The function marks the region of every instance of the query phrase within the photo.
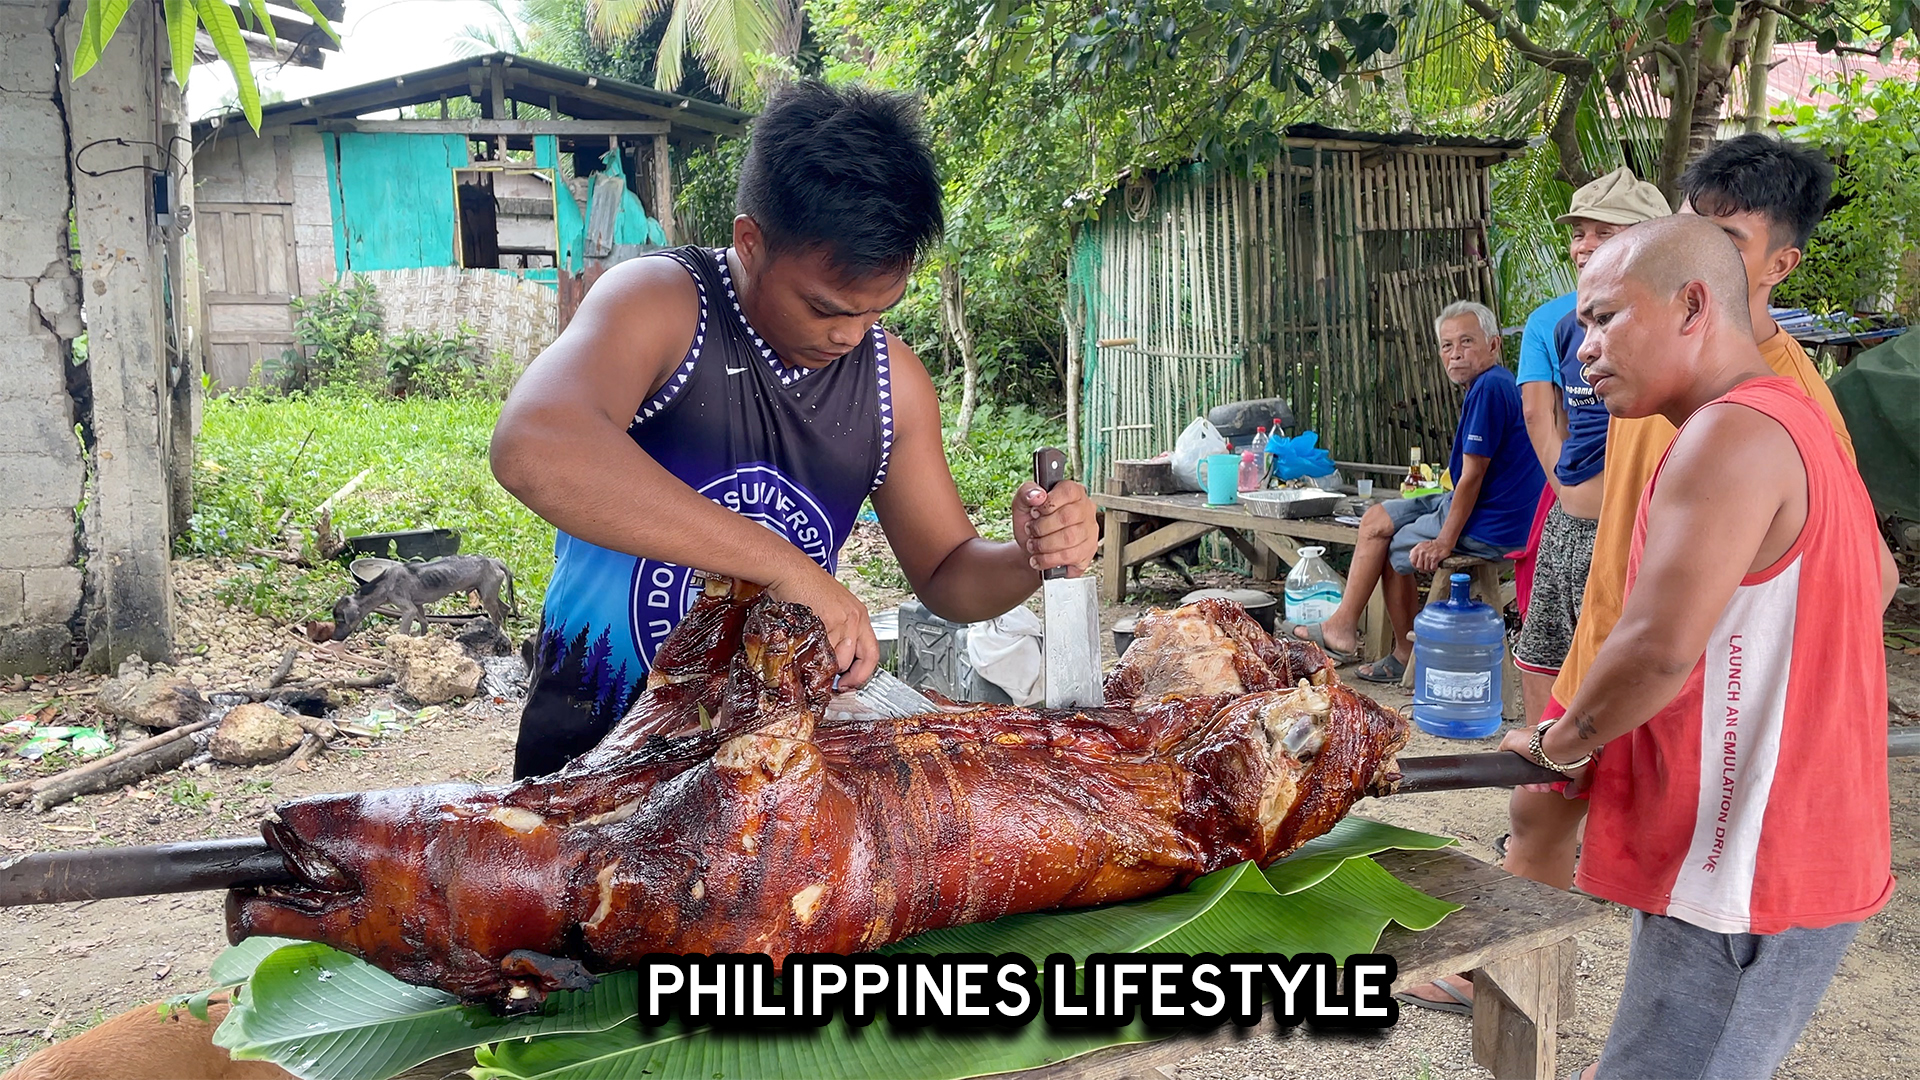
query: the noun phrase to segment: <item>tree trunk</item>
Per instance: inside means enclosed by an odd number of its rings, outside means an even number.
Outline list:
[[[1563,77],[1560,103],[1548,130],[1548,139],[1557,149],[1559,162],[1557,173],[1559,177],[1574,187],[1578,188],[1596,179],[1586,162],[1577,131],[1577,116],[1582,100],[1591,81],[1591,75],[1568,74]]]
[[[961,355],[963,374],[962,399],[955,426],[954,439],[962,443],[968,438],[977,402],[978,361],[964,307],[964,288],[957,255],[943,260],[939,273],[942,317],[948,333]]]
[[[1686,161],[1690,162],[1704,154],[1718,141],[1718,128],[1723,112],[1733,70],[1744,58],[1744,36],[1739,30],[1732,33],[1721,32],[1709,22],[1703,26],[1695,74],[1695,89],[1690,121]],[[1742,28],[1750,34],[1752,23]]]
[[[1674,86],[1662,142],[1662,152],[1656,184],[1673,209],[1679,208],[1678,182],[1688,160],[1700,52],[1696,41],[1677,48],[1663,41],[1654,45],[1654,51],[1672,67]]]
[[[1777,29],[1778,14],[1770,9],[1763,9],[1757,20],[1747,62],[1747,93],[1745,107],[1745,130],[1750,133],[1765,132],[1770,109],[1768,100],[1771,54]]]

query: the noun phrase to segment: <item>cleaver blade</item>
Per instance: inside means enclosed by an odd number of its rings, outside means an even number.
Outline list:
[[[1096,707],[1104,703],[1099,647],[1100,621],[1096,579],[1090,575],[1068,579],[1066,567],[1043,571],[1045,705],[1050,708]],[[1066,457],[1059,449],[1048,447],[1034,452],[1034,481],[1047,491],[1066,478]]]

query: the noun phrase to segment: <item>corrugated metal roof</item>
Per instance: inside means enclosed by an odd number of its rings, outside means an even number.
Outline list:
[[[1424,146],[1471,149],[1523,150],[1529,145],[1525,139],[1491,139],[1462,136],[1430,135],[1417,132],[1383,133],[1346,130],[1315,124],[1295,124],[1287,127],[1283,133],[1291,139],[1342,141],[1368,143],[1386,146]]]
[[[693,129],[716,134],[740,134],[753,115],[725,105],[629,83],[507,53],[492,53],[329,92],[273,103],[262,108],[262,126],[357,116],[436,100],[444,96],[467,96],[476,84],[484,94],[493,67],[508,72],[508,78],[522,84],[505,88],[505,97],[544,109],[555,98],[564,114],[579,119],[666,119]],[[195,122],[196,139],[212,128],[245,123],[243,114],[236,110]]]

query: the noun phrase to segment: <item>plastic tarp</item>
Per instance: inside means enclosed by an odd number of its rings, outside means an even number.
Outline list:
[[[1920,333],[1910,332],[1862,353],[1830,381],[1830,387],[1851,435],[1861,474],[1878,512],[1920,522]]]

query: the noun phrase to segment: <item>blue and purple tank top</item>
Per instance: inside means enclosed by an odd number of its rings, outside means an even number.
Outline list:
[[[690,273],[700,297],[700,317],[685,359],[635,416],[627,432],[639,446],[676,477],[707,497],[782,536],[831,573],[865,498],[885,480],[894,432],[886,333],[876,325],[860,346],[822,369],[787,367],[749,323],[739,303],[724,251],[684,246],[648,257],[672,258]],[[547,590],[529,698],[522,718],[515,775],[548,773],[597,743],[641,686],[661,640],[678,624],[701,589],[697,570],[609,550],[560,532],[555,543],[556,565]]]

